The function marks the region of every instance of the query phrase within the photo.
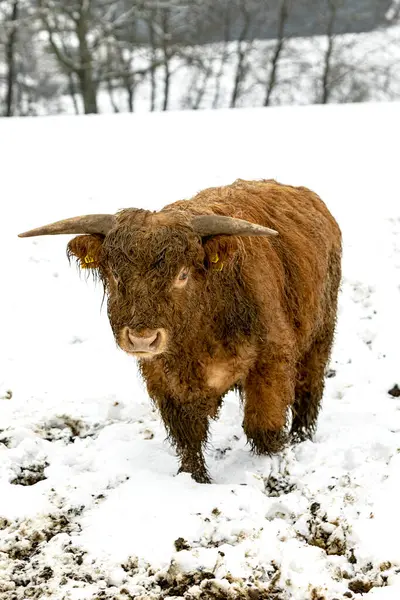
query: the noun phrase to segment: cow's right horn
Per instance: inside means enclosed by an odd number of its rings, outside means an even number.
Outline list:
[[[69,234],[81,233],[84,234],[97,234],[106,235],[114,226],[116,222],[116,218],[115,215],[109,214],[94,214],[75,217],[59,221],[19,234],[19,237],[29,237],[46,235]]]
[[[226,235],[251,236],[277,236],[278,232],[267,227],[240,219],[226,216],[214,215],[203,215],[199,216],[195,216],[192,220],[192,226],[195,232],[203,236]]]

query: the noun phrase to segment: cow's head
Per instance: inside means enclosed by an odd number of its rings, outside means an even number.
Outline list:
[[[202,289],[209,284],[208,273],[213,270],[213,277],[220,269],[232,245],[223,240],[237,240],[236,236],[269,236],[278,234],[274,230],[246,221],[225,216],[211,215],[193,216],[182,210],[166,210],[157,212],[135,209],[126,209],[114,215],[87,215],[61,221],[23,233],[19,237],[77,233],[81,234],[71,240],[67,247],[68,255],[76,257],[81,268],[93,269],[103,282],[108,299],[108,316],[117,342],[123,350],[140,358],[151,358],[173,348],[185,334],[195,314],[205,308],[201,305]]]

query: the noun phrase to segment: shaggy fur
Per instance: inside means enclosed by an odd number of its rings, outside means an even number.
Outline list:
[[[320,198],[307,188],[282,185],[274,181],[236,181],[230,185],[204,190],[189,201],[179,201],[156,213],[134,209],[124,210],[117,215],[117,225],[105,236],[81,235],[70,241],[67,252],[77,257],[81,265],[93,267],[104,283],[108,299],[108,315],[117,342],[123,328],[127,327],[141,334],[161,328],[167,333],[167,344],[164,352],[139,363],[149,394],[159,409],[171,441],[175,446],[181,462],[180,470],[189,472],[199,482],[209,481],[203,453],[207,438],[210,418],[216,418],[223,396],[231,389],[238,388],[244,400],[244,431],[255,453],[277,453],[289,439],[285,427],[290,406],[293,414],[291,439],[300,440],[311,435],[315,428],[324,386],[324,371],[329,357],[334,334],[341,269],[341,235],[338,225]],[[206,214],[216,214],[244,219],[277,230],[278,237],[217,236],[203,239],[192,230],[191,217]],[[188,283],[179,289],[172,284],[182,267],[190,267]]]

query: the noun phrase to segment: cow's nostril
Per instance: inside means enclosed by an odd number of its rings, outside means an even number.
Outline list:
[[[149,345],[154,342],[157,336],[157,332],[149,336],[141,336],[135,335],[135,333],[130,330],[129,329],[128,335],[129,339],[133,345],[140,343],[147,344]]]
[[[153,351],[156,350],[160,343],[161,339],[161,334],[158,330],[155,335],[154,340],[150,343],[150,347]]]

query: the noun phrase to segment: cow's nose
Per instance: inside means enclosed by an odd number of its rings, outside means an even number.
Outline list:
[[[131,329],[127,329],[127,334],[130,344],[132,348],[131,352],[140,352],[153,353],[157,352],[159,346],[162,338],[160,330],[148,330],[144,332],[139,334],[138,332]]]

